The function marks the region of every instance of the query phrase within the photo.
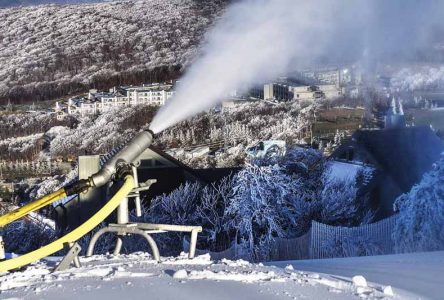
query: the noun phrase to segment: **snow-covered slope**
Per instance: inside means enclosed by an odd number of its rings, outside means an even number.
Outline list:
[[[368,298],[372,299],[391,298],[391,289],[383,285],[367,283],[363,277],[345,278],[297,271],[291,266],[281,268],[252,264],[242,260],[236,261],[225,260],[213,262],[207,254],[188,261],[185,255],[178,258],[166,258],[159,264],[150,259],[147,254],[137,253],[129,255],[114,257],[97,256],[82,260],[84,267],[51,274],[50,269],[54,262],[39,263],[22,271],[0,276],[0,289],[2,298],[51,299],[162,299],[244,299],[357,299]],[[401,291],[392,297],[395,299],[405,298],[406,294]]]
[[[76,5],[47,5],[4,9],[0,9],[0,66],[0,101],[5,102],[8,96],[14,101],[47,99],[56,97],[93,87],[103,88],[126,83],[139,83],[145,81],[166,79],[174,70],[168,69],[184,64],[194,55],[194,51],[206,29],[225,6],[226,0],[201,1],[197,0],[144,0],[142,1],[123,1]]]
[[[160,263],[153,261],[150,255],[144,252],[115,256],[97,255],[90,258],[81,257],[82,267],[55,273],[50,272],[61,258],[51,257],[32,265],[22,270],[9,273],[0,273],[0,299],[140,299],[149,295],[150,299],[334,299],[441,299],[444,292],[444,251],[432,252],[362,257],[274,262],[254,264],[243,260],[233,261],[227,260],[213,261],[208,254],[189,260],[184,252],[178,258],[163,257]]]
[[[421,299],[444,299],[444,251],[430,252],[404,254],[362,257],[342,258],[285,262],[274,262],[268,264],[283,267],[292,262],[298,270],[331,274],[349,277],[359,274],[364,276],[368,281],[387,284],[392,286],[395,290],[404,290],[419,295]]]

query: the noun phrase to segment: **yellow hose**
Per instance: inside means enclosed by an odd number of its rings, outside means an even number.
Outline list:
[[[0,217],[0,228],[6,225],[23,217],[31,212],[35,211],[52,203],[63,198],[67,197],[64,187],[51,194],[45,196],[37,200],[31,202]]]
[[[85,222],[74,230],[55,241],[43,247],[36,250],[15,258],[0,262],[0,272],[4,272],[22,267],[36,261],[48,256],[62,249],[66,243],[71,243],[76,241],[85,235],[97,226],[115,210],[123,199],[129,194],[134,187],[134,181],[132,176],[128,175],[125,178],[123,186],[119,190],[101,209]]]

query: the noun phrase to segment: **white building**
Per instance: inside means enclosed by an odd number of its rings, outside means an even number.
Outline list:
[[[57,111],[56,114],[56,118],[58,121],[62,121],[67,117],[67,113],[63,111]]]
[[[334,99],[343,96],[344,92],[343,89],[333,84],[327,85],[321,85],[303,86],[299,86],[291,87],[295,100],[304,101],[310,101],[310,102],[318,100],[327,99]]]
[[[131,87],[127,89],[127,96],[131,104],[147,104],[161,106],[165,104],[167,100],[173,96],[174,92],[172,89],[172,85],[168,84],[155,84],[151,85],[145,85],[141,87]]]
[[[300,101],[310,101],[310,102],[318,100],[324,99],[325,96],[322,91],[320,91],[319,87],[315,86],[298,86],[296,87],[292,87],[292,90],[294,95],[294,99]]]
[[[161,106],[165,104],[167,100],[174,95],[173,86],[170,84],[151,84],[142,86],[115,88],[111,89],[110,92],[97,92],[97,90],[90,90],[88,94],[87,98],[81,97],[72,98],[68,100],[68,114],[78,113],[83,115],[92,114],[97,114],[113,107],[117,107],[130,106],[140,104],[145,104],[157,106]]]
[[[320,85],[318,86],[320,91],[323,93],[326,99],[334,99],[340,97],[344,95],[344,93],[343,89],[334,84],[328,84],[324,85]]]

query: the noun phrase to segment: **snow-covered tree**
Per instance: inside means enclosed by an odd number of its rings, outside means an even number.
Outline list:
[[[181,67],[190,63],[196,54],[196,49],[205,31],[223,10],[227,2],[223,0],[207,1],[202,5],[199,1],[189,0],[164,1],[160,0],[149,0],[145,1],[118,1],[110,3],[98,3],[83,5],[47,5],[0,9],[0,28],[5,28],[0,37],[0,101],[6,102],[9,97],[13,102],[26,101],[36,101],[63,96],[75,92],[86,91],[90,88],[106,89],[119,84],[139,84],[143,82],[157,82],[177,78]]]
[[[279,166],[273,166],[261,167],[253,165],[248,165],[235,176],[233,190],[234,196],[230,200],[227,210],[227,214],[231,217],[231,221],[226,225],[226,230],[235,232],[235,236],[246,253],[244,253],[247,257],[256,260],[267,259],[270,254],[270,247],[275,237],[285,237],[285,228],[287,226],[287,220],[282,212],[288,205],[292,192],[292,180],[291,176],[285,174]]]
[[[436,67],[408,68],[404,68],[398,72],[394,74],[391,80],[391,85],[392,89],[399,91],[411,91],[416,90],[437,89],[441,89],[444,85],[444,67]]]
[[[221,251],[231,247],[231,241],[229,233],[225,229],[226,224],[228,224],[230,220],[228,214],[226,213],[230,200],[233,195],[233,181],[230,176],[223,179],[218,183],[215,183],[205,187],[202,192],[200,201],[197,204],[196,213],[202,227],[203,227],[203,231],[200,235],[200,243],[204,248],[213,251]]]
[[[357,193],[358,189],[355,182],[326,178],[324,181],[324,187],[320,194],[321,204],[319,205],[321,218],[322,222],[330,225],[347,226],[353,225],[359,216],[359,212],[358,208],[362,205],[358,204]]]
[[[395,211],[399,213],[394,230],[393,237],[396,247],[396,251],[401,252],[428,251],[440,250],[444,249],[444,157],[434,164],[433,170],[425,174],[421,182],[413,187],[410,192],[402,195],[396,200],[394,207]]]

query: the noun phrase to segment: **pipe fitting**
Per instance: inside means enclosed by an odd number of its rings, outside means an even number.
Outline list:
[[[66,195],[68,196],[76,194],[79,194],[88,190],[91,186],[91,184],[89,180],[85,179],[77,181],[73,184],[69,185],[64,188],[65,190]]]

